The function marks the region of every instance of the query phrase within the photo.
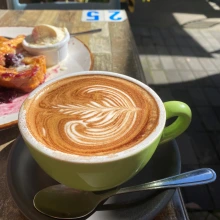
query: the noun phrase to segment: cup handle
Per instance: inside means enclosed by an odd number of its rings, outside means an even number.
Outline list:
[[[166,112],[166,119],[169,119],[173,117],[177,117],[177,118],[171,125],[167,126],[164,128],[160,142],[160,143],[164,143],[169,141],[175,138],[185,131],[189,125],[190,124],[192,115],[191,110],[188,105],[182,102],[178,101],[168,101],[170,102],[165,102],[164,104]]]

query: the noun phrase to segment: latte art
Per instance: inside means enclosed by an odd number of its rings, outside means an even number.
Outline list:
[[[64,79],[54,83],[37,93],[34,98],[27,102],[25,108],[27,109],[26,118],[28,128],[34,137],[40,142],[49,148],[66,153],[80,155],[104,155],[122,151],[132,147],[144,139],[154,130],[157,125],[159,116],[159,110],[155,99],[146,91],[141,87],[129,81],[115,77],[99,75],[84,75],[80,76],[76,76]]]
[[[137,111],[140,110],[135,104],[133,100],[124,92],[119,89],[113,87],[101,85],[96,85],[85,88],[82,88],[78,93],[86,96],[101,93],[102,95],[102,99],[100,103],[93,101],[89,101],[88,103],[72,105],[68,104],[64,105],[51,106],[57,109],[60,113],[70,115],[78,115],[78,118],[79,119],[67,122],[64,126],[65,133],[70,140],[80,145],[84,145],[91,146],[95,144],[98,145],[103,145],[103,143],[110,143],[114,140],[121,139],[125,134],[130,132],[134,125],[136,120],[137,115]]]

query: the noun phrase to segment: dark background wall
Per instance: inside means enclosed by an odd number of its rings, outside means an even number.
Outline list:
[[[6,0],[0,0],[0,9],[7,9],[7,5]]]

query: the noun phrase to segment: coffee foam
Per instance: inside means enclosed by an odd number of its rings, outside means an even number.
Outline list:
[[[83,91],[78,91],[78,95],[87,96],[98,94],[102,94],[103,99],[98,101],[88,100],[88,103],[79,104],[63,105],[51,106],[57,109],[61,114],[72,115],[77,115],[78,120],[71,120],[66,123],[64,127],[65,135],[72,141],[80,145],[89,146],[98,145],[102,145],[107,143],[111,144],[114,139],[122,139],[125,133],[132,129],[135,124],[135,120],[137,116],[137,113],[140,109],[136,107],[132,99],[126,93],[119,89],[114,88],[109,86],[101,85],[94,85],[79,90]],[[77,126],[81,126],[84,128],[84,132],[77,130]],[[123,114],[123,121],[121,118]],[[117,120],[118,117],[121,120]]]
[[[74,140],[74,145],[76,145],[78,150],[80,145],[86,145],[87,148],[82,151],[76,150],[69,152],[70,149],[65,147],[61,150],[58,140],[58,148],[48,148],[43,147],[46,152],[51,152],[53,156],[57,153],[66,157],[74,157],[78,159],[87,158],[87,161],[91,161],[95,158],[99,157],[99,159],[108,157],[111,160],[120,155],[126,154],[126,152],[133,151],[132,147],[135,143],[137,148],[144,139],[146,130],[151,137],[155,136],[154,132],[161,130],[159,121],[156,118],[156,129],[145,129],[145,132],[140,133],[135,133],[136,129],[133,128],[136,120],[138,118],[138,124],[144,125],[147,117],[143,118],[142,114],[138,115],[141,110],[143,101],[141,97],[136,104],[131,96],[120,89],[104,84],[106,85],[97,86],[96,88],[89,86],[85,89],[81,89],[77,90],[77,97],[80,99],[81,94],[85,95],[97,93],[97,91],[104,91],[111,99],[106,98],[102,103],[93,101],[83,105],[75,102],[66,105],[60,104],[54,105],[53,100],[50,110],[56,111],[68,117],[75,117],[75,119],[71,121],[65,121],[54,124],[65,127],[65,139],[67,137]],[[38,99],[36,100],[44,100],[43,105],[47,102],[47,98],[40,98],[44,91],[40,93],[31,94],[30,96]],[[117,119],[118,112],[123,115],[124,120],[116,121],[117,127],[111,126],[114,121],[114,117]],[[58,98],[60,92],[66,95],[62,86],[61,79],[56,86],[62,87],[57,94]],[[76,130],[77,126],[87,128],[83,135]],[[31,99],[25,103],[25,109],[29,108],[32,103],[32,99]],[[161,102],[157,94],[154,98],[150,95],[153,101],[158,101],[161,106]],[[41,140],[38,144],[47,146],[48,143]],[[53,121],[46,117],[46,120],[51,127]],[[51,92],[55,86],[51,86],[45,90]],[[46,137],[46,129],[41,131],[41,135]],[[114,139],[115,148],[111,148],[112,144],[110,144],[112,139]],[[93,109],[97,109],[101,109],[98,113],[91,110]],[[36,137],[36,133],[33,132],[29,135]],[[164,113],[162,110],[162,114],[158,112],[164,119]],[[152,140],[148,139],[145,140],[146,144]],[[104,150],[99,151],[103,145],[105,146]],[[126,108],[122,109],[117,106],[125,106]],[[36,118],[31,113],[29,117]],[[84,107],[88,111],[81,111]],[[23,117],[27,117],[24,110]],[[65,85],[66,91],[70,90]],[[37,116],[36,121],[41,121]],[[87,126],[92,123],[95,126]],[[121,127],[123,132],[119,133]],[[97,155],[93,157],[87,155]],[[76,156],[80,154],[85,156]],[[130,91],[132,95],[134,91]],[[150,115],[149,111],[146,115]],[[97,116],[92,119],[95,114]],[[151,116],[155,117],[153,113]],[[135,83],[139,82],[134,80]],[[151,90],[148,86],[147,89]],[[109,113],[109,107],[111,110]],[[128,125],[126,130],[126,124]],[[122,134],[125,134],[124,138]],[[57,143],[57,141],[51,143]],[[74,155],[68,155],[70,154],[76,154]],[[76,116],[79,112],[80,114]],[[65,126],[62,125],[63,122]],[[56,138],[57,133],[55,135]]]

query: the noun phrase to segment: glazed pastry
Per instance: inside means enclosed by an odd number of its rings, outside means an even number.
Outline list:
[[[46,67],[46,63],[45,58],[42,54],[41,56],[30,57],[26,57],[21,60],[21,64],[19,66],[15,67],[9,67],[9,68],[2,66],[0,66],[0,86],[6,87],[9,88],[15,88],[21,90],[25,92],[29,92],[33,90],[34,89],[45,80]]]
[[[3,38],[5,37],[0,37],[0,53],[7,54],[15,54],[20,50],[22,49],[22,44],[21,44],[23,40],[25,37],[25,35],[20,35],[15,38],[11,39]]]
[[[46,67],[46,60],[44,55],[36,56],[30,56],[24,57],[22,53],[23,49],[21,44],[25,36],[24,35],[20,35],[15,38],[9,40],[6,38],[0,36],[0,86],[10,88],[15,88],[25,92],[29,92],[36,88],[40,84],[45,81]]]

